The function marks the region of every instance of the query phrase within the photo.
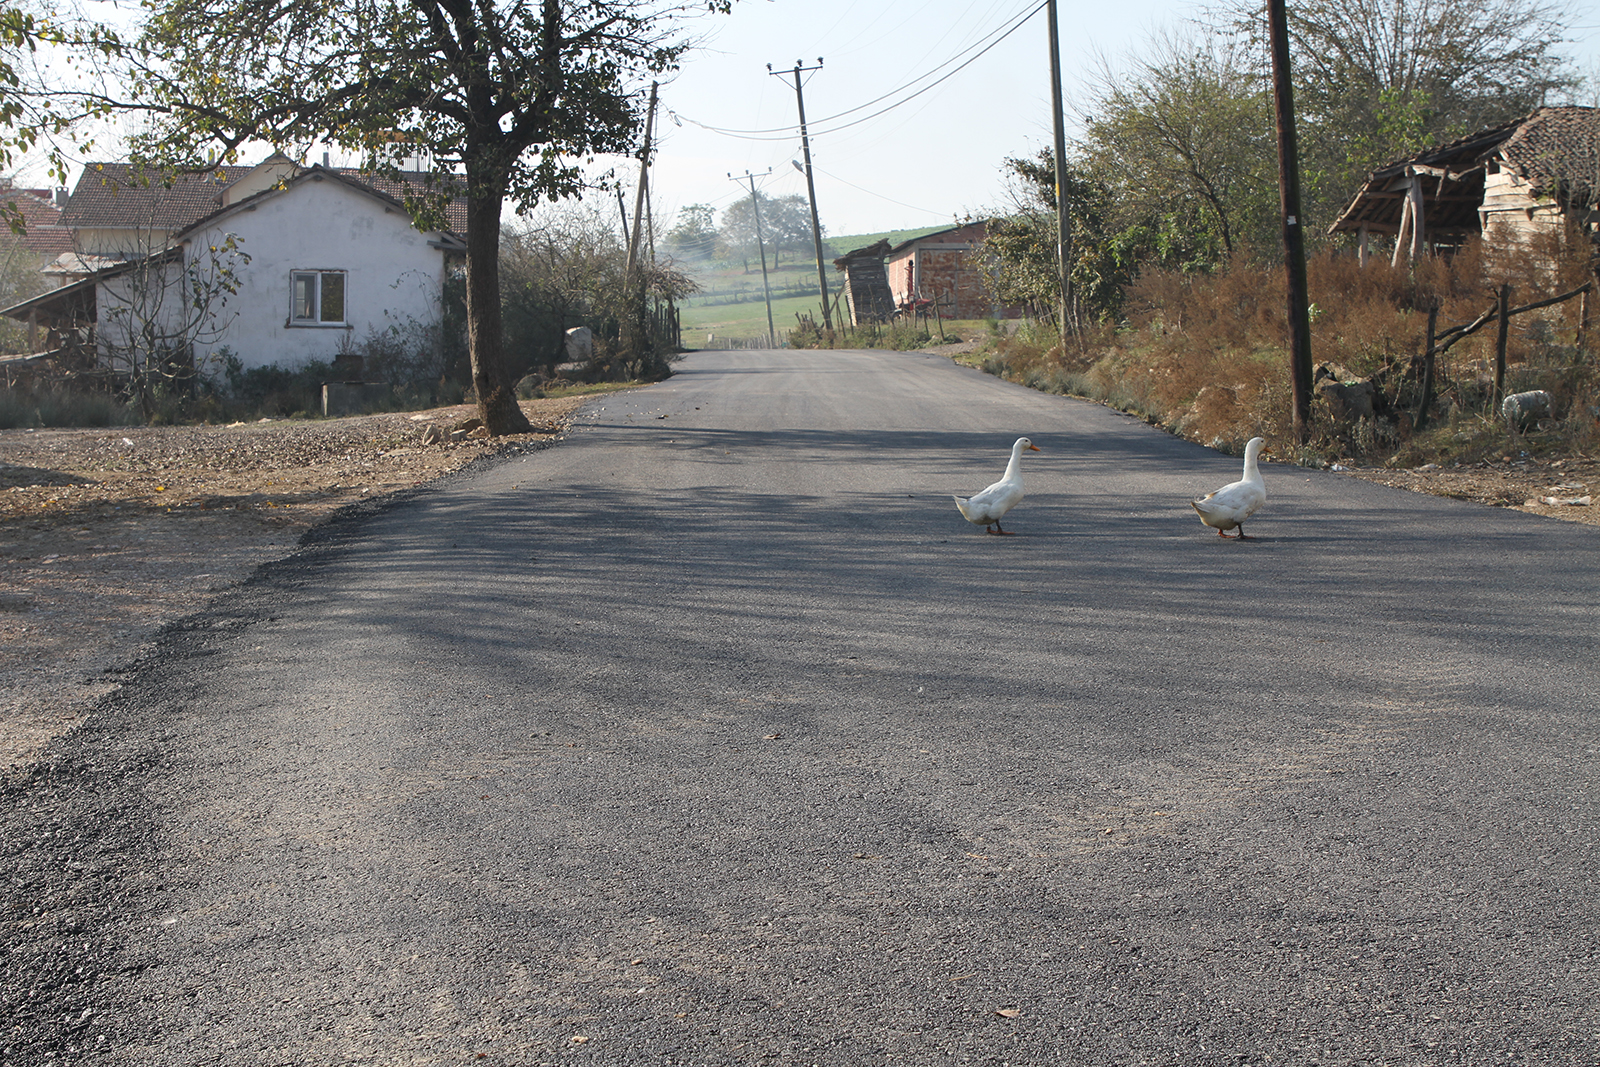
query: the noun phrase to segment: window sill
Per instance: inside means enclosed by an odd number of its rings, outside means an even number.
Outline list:
[[[352,330],[354,325],[347,323],[329,323],[290,319],[285,322],[285,329],[319,329],[342,330]]]

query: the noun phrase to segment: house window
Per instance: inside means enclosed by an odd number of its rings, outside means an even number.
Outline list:
[[[345,271],[297,271],[292,274],[292,322],[296,324],[320,324],[341,325],[345,324]]]

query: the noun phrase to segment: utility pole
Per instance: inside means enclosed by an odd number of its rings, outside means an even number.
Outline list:
[[[1071,240],[1070,217],[1066,186],[1064,111],[1056,0],[1047,0],[1048,41],[1052,88],[1052,110],[1054,145],[1054,162],[1058,227],[1058,282],[1060,295],[1059,316],[1059,331],[1063,357],[1066,352],[1069,332]]]
[[[758,253],[760,258],[767,318],[769,326],[768,343],[769,347],[776,346],[776,333],[773,318],[761,227],[758,200],[754,183],[755,176],[747,171],[743,178],[736,178],[729,172],[729,179],[741,183],[748,179],[751,196],[755,229],[758,243]]]
[[[1287,276],[1287,309],[1291,338],[1291,369],[1294,409],[1293,423],[1298,444],[1308,440],[1311,407],[1312,365],[1308,290],[1301,209],[1297,142],[1292,89],[1288,32],[1285,0],[1268,0],[1269,31],[1271,40],[1275,111],[1278,140],[1280,197]]]
[[[640,228],[645,210],[645,202],[649,161],[652,144],[653,122],[657,104],[657,82],[652,82],[642,149],[639,157],[641,166],[637,188],[633,221],[629,243],[627,263],[625,276],[630,282],[636,269],[641,238]]]
[[[622,347],[629,356],[640,361],[642,367],[644,355],[654,349],[647,323],[645,288],[638,270],[638,257],[644,211],[654,118],[657,100],[657,84],[652,82],[642,149],[639,155],[640,169],[624,276],[624,310],[620,327]],[[619,188],[619,207],[622,193]]]
[[[805,69],[799,59],[792,71],[797,99],[804,163],[803,172],[807,183],[816,265],[825,326],[831,333],[832,327],[829,292],[827,284],[814,185],[813,172],[804,108],[801,76],[803,72],[822,69],[823,59],[819,56],[816,67]],[[768,75],[782,74],[773,70],[768,63]]]

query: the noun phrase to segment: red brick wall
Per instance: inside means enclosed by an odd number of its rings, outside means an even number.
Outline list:
[[[975,319],[988,317],[996,311],[986,290],[982,267],[975,250],[986,234],[986,223],[979,221],[919,239],[893,251],[886,263],[891,290],[897,304],[905,307],[912,299],[937,300],[940,314],[947,318]]]

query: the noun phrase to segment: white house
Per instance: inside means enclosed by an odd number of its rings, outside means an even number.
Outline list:
[[[256,167],[225,167],[211,173],[144,184],[126,165],[104,164],[87,167],[62,216],[77,246],[46,269],[59,277],[60,287],[2,312],[48,331],[44,346],[115,364],[117,351],[131,346],[181,348],[203,366],[224,346],[247,368],[276,364],[285,367],[330,360],[374,332],[409,323],[434,324],[441,314],[445,282],[465,254],[463,205],[454,203],[446,218],[457,230],[419,231],[400,200],[405,186],[323,166],[304,167],[276,154]]]

